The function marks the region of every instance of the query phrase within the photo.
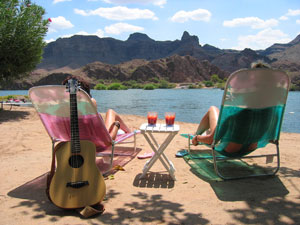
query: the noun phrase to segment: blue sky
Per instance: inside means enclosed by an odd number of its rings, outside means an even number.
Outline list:
[[[110,37],[121,40],[126,40],[131,33],[137,32],[146,33],[151,39],[162,41],[180,39],[184,31],[188,31],[192,35],[198,36],[200,45],[209,44],[222,49],[238,49],[251,48],[255,50],[264,49],[275,43],[286,43],[294,39],[300,32],[300,4],[299,0],[32,0],[32,2],[42,6],[46,9],[46,18],[51,18],[52,22],[50,26],[45,40],[49,42],[61,37],[69,37],[75,34],[90,35],[96,35],[100,37]]]

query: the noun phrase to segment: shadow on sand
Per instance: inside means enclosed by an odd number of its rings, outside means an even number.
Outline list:
[[[169,174],[161,174],[157,172],[148,172],[145,177],[141,179],[140,176],[143,174],[141,173],[136,175],[133,184],[135,187],[150,188],[173,188],[174,186],[174,181]]]
[[[101,215],[96,215],[90,218],[95,219],[104,224],[128,224],[130,220],[138,221],[142,224],[147,222],[155,224],[207,224],[210,222],[203,218],[201,213],[186,213],[182,214],[184,211],[184,206],[178,203],[164,200],[162,195],[148,195],[147,193],[139,192],[136,194],[132,195],[132,201],[124,204],[125,207],[116,209],[116,214],[113,214],[105,212]],[[62,217],[69,216],[80,217],[80,214],[73,210],[64,210],[57,207],[50,202],[46,195],[45,191],[46,173],[35,179],[9,192],[8,195],[12,197],[25,199],[13,208],[24,207],[32,208],[32,219],[39,219],[48,217],[50,222],[58,222]],[[112,199],[117,198],[120,193],[111,189],[106,195],[105,199]],[[168,219],[169,223],[164,219],[168,216]],[[180,213],[181,214],[180,218],[176,215]],[[106,200],[102,201],[105,206]]]
[[[192,160],[185,157],[185,160],[191,167],[190,171],[201,179],[209,183],[214,191],[218,199],[222,201],[241,201],[245,202],[247,206],[239,209],[232,209],[227,211],[237,223],[248,224],[264,224],[268,221],[273,224],[285,224],[289,223],[296,224],[300,224],[300,206],[299,202],[300,196],[300,190],[296,188],[299,191],[298,200],[293,201],[288,199],[287,196],[289,192],[278,176],[271,176],[224,181],[215,174],[214,167],[212,161],[205,159]],[[243,172],[248,172],[254,168],[243,161],[230,161],[228,162],[224,162],[223,169],[230,169],[234,174],[234,170],[244,170]],[[299,171],[294,170],[281,166],[280,171],[281,176],[299,179],[300,176]],[[258,172],[265,169],[256,165],[255,171]]]
[[[0,109],[0,123],[12,121],[18,121],[22,120],[28,116],[30,115],[30,113],[26,111],[20,111],[8,110],[4,110]]]
[[[165,224],[169,225],[176,224],[209,224],[209,221],[203,217],[201,213],[186,213],[182,214],[184,211],[183,205],[178,203],[164,200],[163,195],[148,195],[147,193],[139,192],[136,194],[132,195],[133,200],[131,202],[125,204],[126,208],[121,208],[117,209],[117,216],[109,213],[105,213],[100,217],[98,217],[99,221],[105,224],[123,224],[126,218],[126,223],[130,224],[131,219],[135,224],[137,220],[139,224],[147,223],[156,224]],[[181,214],[182,216],[178,217],[177,214]],[[142,201],[138,201],[139,198]],[[136,201],[133,199],[138,199]]]
[[[47,173],[42,175],[16,188],[8,193],[8,196],[16,198],[25,199],[19,203],[19,205],[14,206],[14,208],[21,207],[25,206],[34,209],[31,211],[37,212],[32,217],[37,219],[42,218],[47,216],[51,216],[49,221],[53,222],[58,221],[60,217],[69,216],[75,216],[80,217],[80,214],[73,210],[64,210],[57,207],[49,200],[46,194],[46,189]],[[115,157],[113,163],[113,167],[116,165],[124,166],[132,160],[141,150],[140,148],[137,148],[136,153],[130,156],[119,156]],[[103,158],[96,158],[96,164],[99,169],[102,173],[109,168],[109,164],[103,162]],[[116,149],[117,152],[128,153],[129,149],[132,153],[132,148],[122,147]],[[106,196],[112,198],[118,194],[110,193]],[[113,170],[108,174],[112,174],[117,172],[117,170]]]

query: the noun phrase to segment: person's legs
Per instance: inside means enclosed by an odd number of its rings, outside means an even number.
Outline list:
[[[129,129],[121,118],[114,110],[110,109],[106,112],[105,123],[105,125],[109,132],[111,132],[112,126],[112,125],[115,121],[119,121],[120,125],[120,128],[127,133],[131,132],[131,130]]]
[[[205,131],[209,129],[210,129],[210,133],[206,135],[197,135],[197,141],[200,142],[208,144],[211,144],[213,140],[213,138],[217,124],[219,114],[219,110],[217,107],[213,106],[212,105],[202,119],[197,129],[196,135],[197,134],[201,134]]]

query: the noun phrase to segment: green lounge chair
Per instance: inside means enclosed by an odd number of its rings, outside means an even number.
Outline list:
[[[214,137],[213,142],[210,146],[212,149],[212,156],[202,158],[212,158],[216,174],[223,179],[231,179],[258,176],[272,175],[276,174],[280,167],[279,152],[279,141],[280,133],[290,82],[288,75],[282,71],[270,69],[263,69],[244,69],[234,72],[228,79],[225,87],[217,125]],[[258,157],[277,157],[277,168],[271,173],[257,174],[253,174],[245,176],[232,177],[224,176],[218,167],[218,161],[247,158],[255,158]],[[248,151],[248,146],[253,143],[257,143],[257,148],[264,148],[268,143],[276,145],[276,153],[272,154],[254,155],[247,155],[253,151]],[[224,148],[231,142],[244,145],[239,152],[231,153],[226,152]],[[191,140],[194,135],[186,134],[181,135],[188,138],[188,152],[191,157],[195,158],[191,152]]]

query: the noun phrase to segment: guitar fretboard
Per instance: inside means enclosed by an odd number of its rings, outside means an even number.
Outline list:
[[[78,119],[77,100],[76,92],[75,94],[71,94],[70,92],[70,114],[71,132],[71,152],[74,153],[80,153],[80,144]]]

